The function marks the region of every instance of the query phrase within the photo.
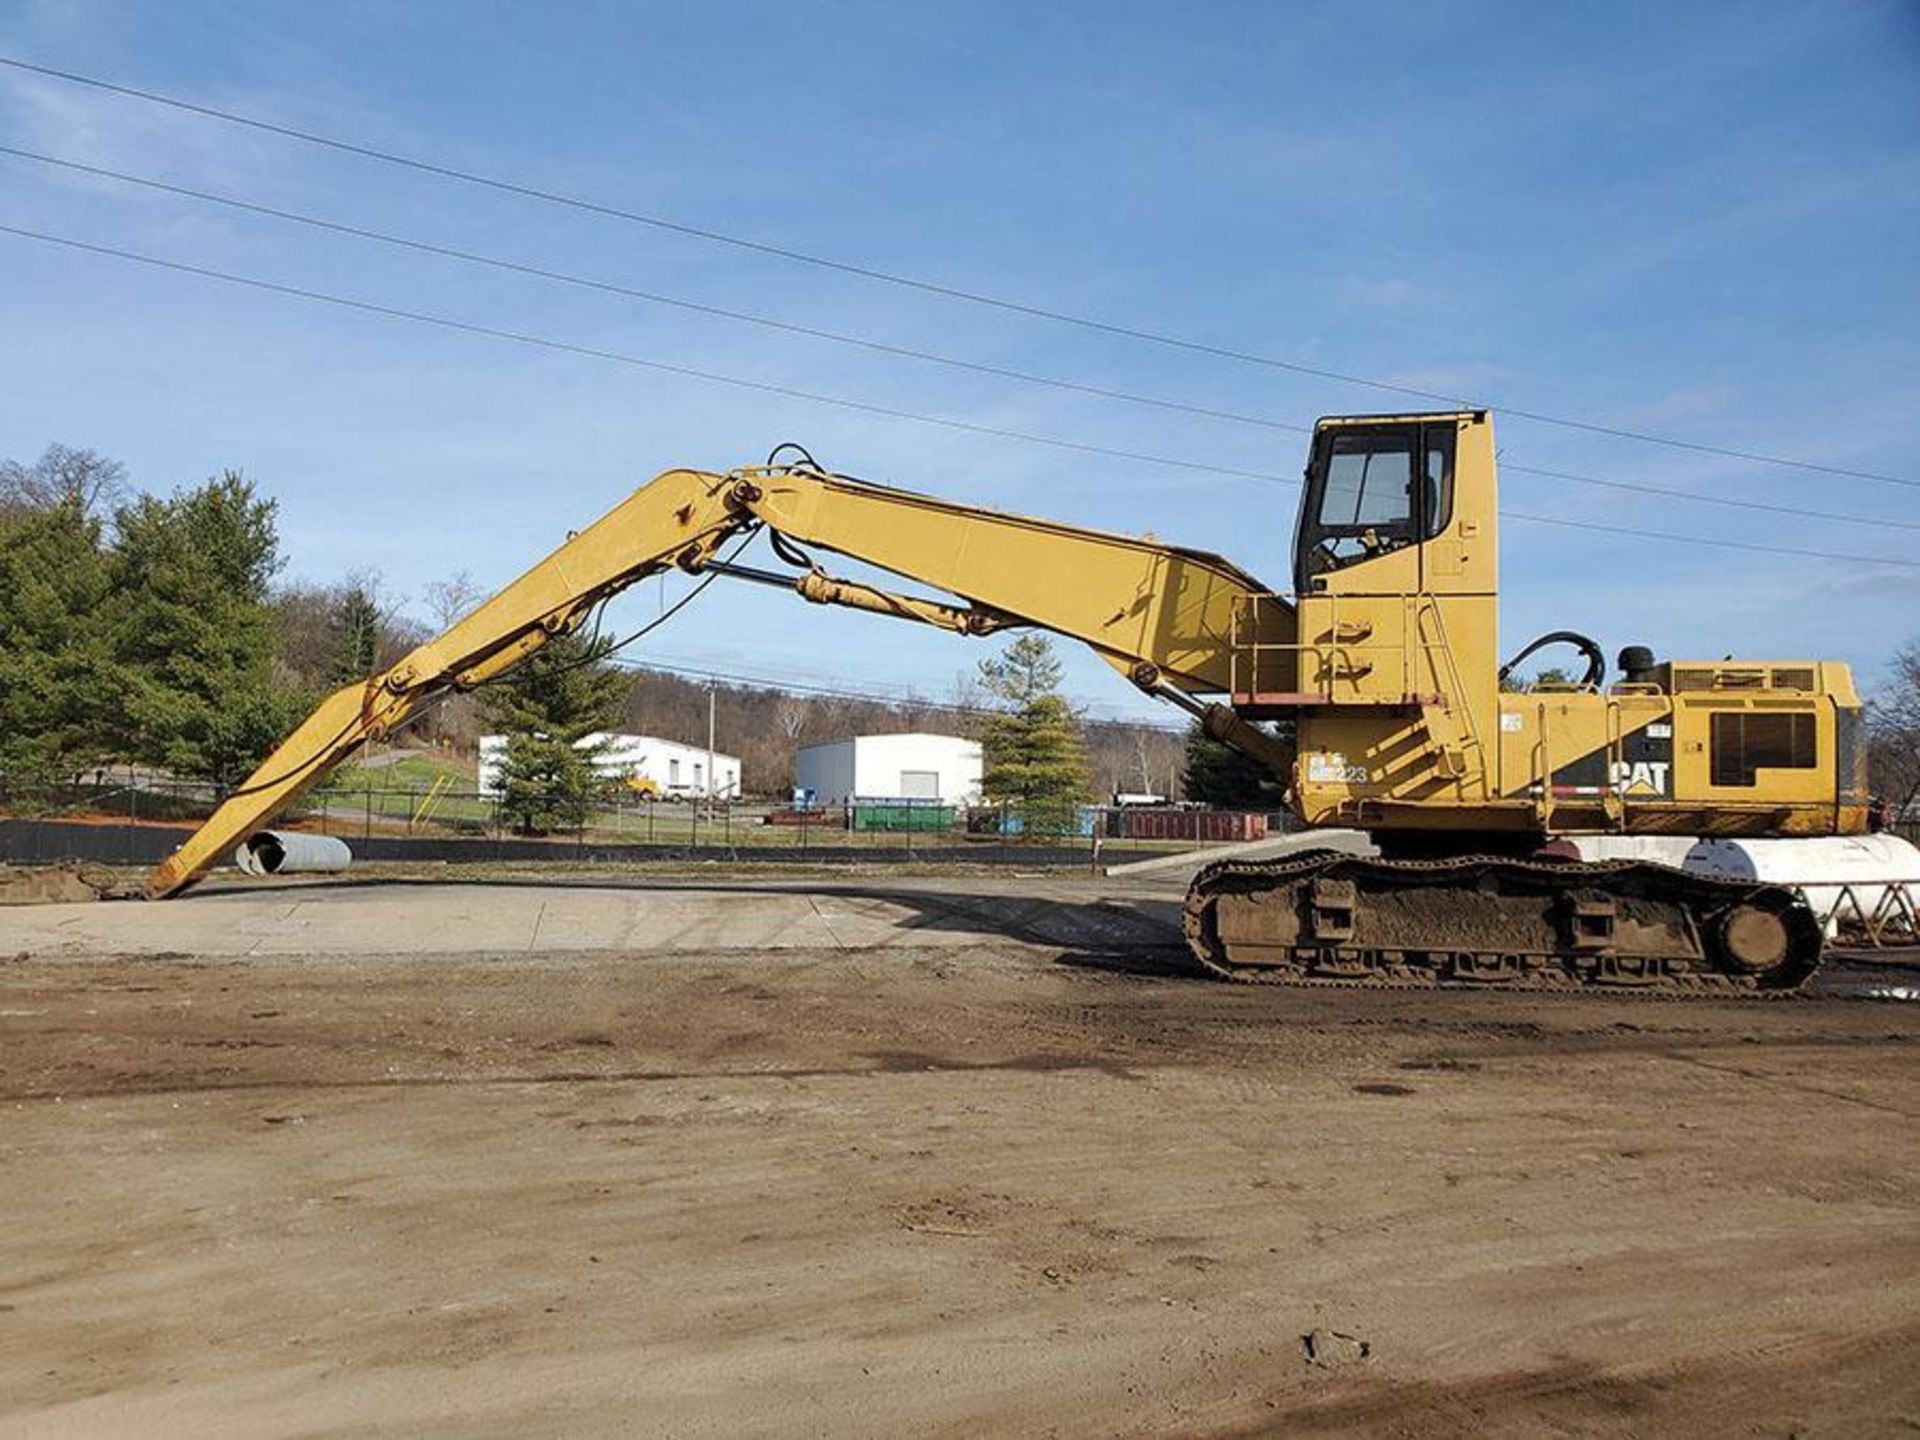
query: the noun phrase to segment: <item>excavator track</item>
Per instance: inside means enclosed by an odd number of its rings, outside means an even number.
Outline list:
[[[1822,960],[1823,928],[1804,900],[1788,888],[1708,878],[1638,861],[1584,863],[1474,855],[1435,860],[1386,860],[1318,849],[1271,862],[1228,860],[1202,870],[1188,892],[1183,925],[1193,956],[1205,974],[1230,981],[1321,986],[1441,987],[1765,996],[1792,993],[1812,976]]]

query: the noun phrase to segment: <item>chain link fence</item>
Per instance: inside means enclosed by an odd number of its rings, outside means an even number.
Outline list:
[[[1204,848],[1261,837],[1288,824],[1284,817],[1193,808],[1092,806],[1030,818],[1015,804],[964,806],[882,797],[811,808],[773,802],[651,796],[613,791],[588,803],[580,824],[535,832],[518,825],[499,798],[473,788],[441,782],[382,783],[377,781],[315,788],[290,806],[274,823],[346,839],[437,842],[472,840],[545,842],[561,854],[568,848],[651,847],[674,852],[719,852],[838,857],[861,851],[924,854],[930,859],[1004,859],[1012,863],[1038,851],[1079,853],[1098,863]],[[137,826],[194,825],[209,816],[226,795],[226,787],[124,768],[57,786],[0,783],[0,814],[23,819]]]
[[[318,787],[291,805],[278,822],[345,838],[387,836],[583,839],[680,847],[716,845],[790,846],[800,851],[830,835],[836,848],[865,843],[884,848],[961,846],[996,839],[1123,842],[1133,848],[1198,848],[1253,839],[1295,828],[1291,816],[1189,807],[1087,806],[1030,828],[1017,804],[954,806],[919,800],[875,797],[808,809],[780,802],[612,793],[588,805],[585,823],[540,836],[517,829],[497,798],[469,786],[393,782]],[[69,784],[19,783],[0,773],[0,815],[32,819],[64,819],[141,824],[196,824],[212,813],[228,790],[212,782],[185,780],[137,768],[103,771]],[[1920,816],[1892,822],[1888,831],[1920,846]]]

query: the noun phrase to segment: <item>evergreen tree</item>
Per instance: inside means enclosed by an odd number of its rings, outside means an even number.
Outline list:
[[[1186,799],[1227,809],[1272,810],[1285,804],[1285,781],[1263,764],[1228,745],[1207,736],[1198,721],[1192,725],[1187,735],[1183,784]]]
[[[235,472],[164,499],[144,495],[117,511],[108,568],[107,622],[129,679],[125,705],[118,715],[120,747],[132,756],[188,776],[231,783],[243,777],[302,716],[309,698],[274,682],[271,663],[274,629],[268,603],[268,584],[280,564],[273,503]]]
[[[102,607],[109,587],[99,522],[87,515],[87,500],[70,494],[0,527],[0,782],[31,787],[70,780],[85,769],[113,756],[113,721],[124,703],[124,677],[115,661]]]
[[[335,608],[328,625],[335,655],[327,678],[336,686],[365,681],[377,673],[383,617],[377,603],[364,585],[356,583],[348,586]]]
[[[1079,717],[1059,692],[1063,669],[1047,636],[1031,632],[1014,640],[1000,656],[979,662],[980,684],[1008,708],[987,716],[980,727],[984,761],[983,789],[988,799],[1012,804],[1020,811],[1028,834],[1061,834],[1072,830],[1075,807],[1086,799],[1087,781],[1084,746]]]
[[[593,765],[594,751],[577,742],[618,722],[630,685],[629,677],[605,661],[606,645],[574,635],[555,636],[529,659],[481,692],[481,711],[488,730],[510,736],[501,778],[502,812],[521,833],[533,834],[583,825],[601,786]]]

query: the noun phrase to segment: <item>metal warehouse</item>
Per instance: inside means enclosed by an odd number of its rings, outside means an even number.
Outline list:
[[[796,785],[816,803],[829,806],[857,799],[918,800],[944,805],[965,805],[979,802],[983,765],[980,743],[960,737],[922,732],[858,736],[801,748],[796,755]]]
[[[595,732],[575,743],[581,748],[597,747],[593,760],[594,768],[603,778],[627,780],[638,791],[670,798],[738,799],[741,793],[740,762],[737,757],[648,736],[611,732]],[[483,796],[497,797],[500,792],[500,767],[504,765],[508,736],[494,735],[480,738],[478,789]],[[708,761],[712,765],[712,786],[708,784]]]

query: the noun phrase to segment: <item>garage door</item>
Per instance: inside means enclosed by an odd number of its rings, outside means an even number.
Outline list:
[[[936,800],[940,798],[939,774],[935,771],[903,770],[900,775],[900,798]]]

